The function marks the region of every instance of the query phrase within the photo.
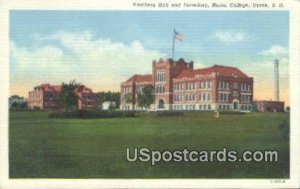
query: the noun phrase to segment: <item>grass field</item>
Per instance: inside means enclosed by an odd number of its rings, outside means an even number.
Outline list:
[[[278,127],[286,115],[282,113],[251,113],[244,115],[222,115],[217,119],[210,113],[192,113],[179,117],[161,117],[145,116],[134,118],[92,119],[49,119],[46,112],[10,112],[9,135],[9,165],[11,178],[289,178],[289,140],[282,137],[281,132]],[[279,162],[176,162],[158,163],[152,167],[150,162],[127,162],[126,157],[126,147],[147,147],[154,150],[181,150],[185,148],[192,150],[220,150],[225,147],[229,150],[236,150],[240,152],[247,150],[278,150]]]

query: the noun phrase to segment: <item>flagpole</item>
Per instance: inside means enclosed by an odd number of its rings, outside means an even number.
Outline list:
[[[175,28],[173,31],[173,38],[172,51],[172,58],[174,62],[175,60],[174,61],[174,56],[175,42]]]

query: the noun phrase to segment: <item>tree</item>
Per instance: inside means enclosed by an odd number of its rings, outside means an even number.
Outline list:
[[[290,136],[290,114],[288,113],[286,113],[286,117],[284,118],[283,122],[279,124],[279,128],[281,131],[283,137],[285,138],[289,138]]]
[[[113,92],[109,91],[107,92],[101,91],[103,92],[98,92],[96,95],[97,100],[97,104],[101,105],[103,102],[108,101],[112,101],[116,103],[116,107],[119,107],[120,103],[120,92]]]
[[[138,105],[139,107],[150,108],[150,106],[154,101],[154,89],[152,85],[146,85],[142,90],[142,92],[138,94],[137,101],[138,101]]]
[[[130,93],[128,93],[124,95],[124,98],[126,103],[133,102],[132,94]]]
[[[58,96],[58,100],[60,104],[64,107],[65,111],[69,112],[72,111],[76,110],[76,108],[78,97],[76,93],[75,94],[75,89],[82,86],[82,84],[78,83],[76,83],[75,79],[67,83],[62,83],[62,86],[60,95]]]
[[[9,97],[9,102],[11,111],[12,110],[26,110],[27,108],[27,101],[24,99],[25,98],[17,95],[11,95],[13,96]]]

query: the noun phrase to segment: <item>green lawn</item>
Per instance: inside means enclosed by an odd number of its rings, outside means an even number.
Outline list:
[[[289,140],[282,137],[281,132],[278,127],[285,117],[284,113],[251,113],[244,115],[222,115],[217,119],[210,113],[192,113],[179,117],[162,117],[144,116],[135,118],[93,119],[49,119],[46,112],[10,112],[9,137],[9,165],[11,178],[289,178]],[[185,148],[192,150],[220,150],[225,147],[229,150],[236,150],[240,152],[247,150],[278,150],[279,162],[250,162],[179,162],[158,163],[152,167],[150,162],[126,162],[126,147],[147,147],[154,150],[181,150]]]

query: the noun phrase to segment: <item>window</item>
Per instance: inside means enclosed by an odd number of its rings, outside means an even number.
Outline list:
[[[237,91],[233,91],[233,97],[238,97],[238,95]]]
[[[192,101],[195,101],[195,94],[192,94]]]
[[[238,83],[236,82],[234,82],[233,87],[234,89],[238,89]]]
[[[207,84],[207,88],[210,89],[211,89],[211,81],[208,81]]]
[[[205,86],[204,81],[200,81],[200,87],[201,89],[204,88],[204,84]]]
[[[155,91],[155,93],[164,93],[165,91],[165,87],[163,86],[156,86]]]
[[[207,95],[207,101],[210,101],[211,100],[211,96],[209,92]]]
[[[166,73],[164,72],[157,72],[156,75],[155,80],[156,78],[156,82],[162,82],[166,81]]]
[[[195,88],[195,83],[193,82],[189,83],[191,84],[191,90],[194,90]]]

